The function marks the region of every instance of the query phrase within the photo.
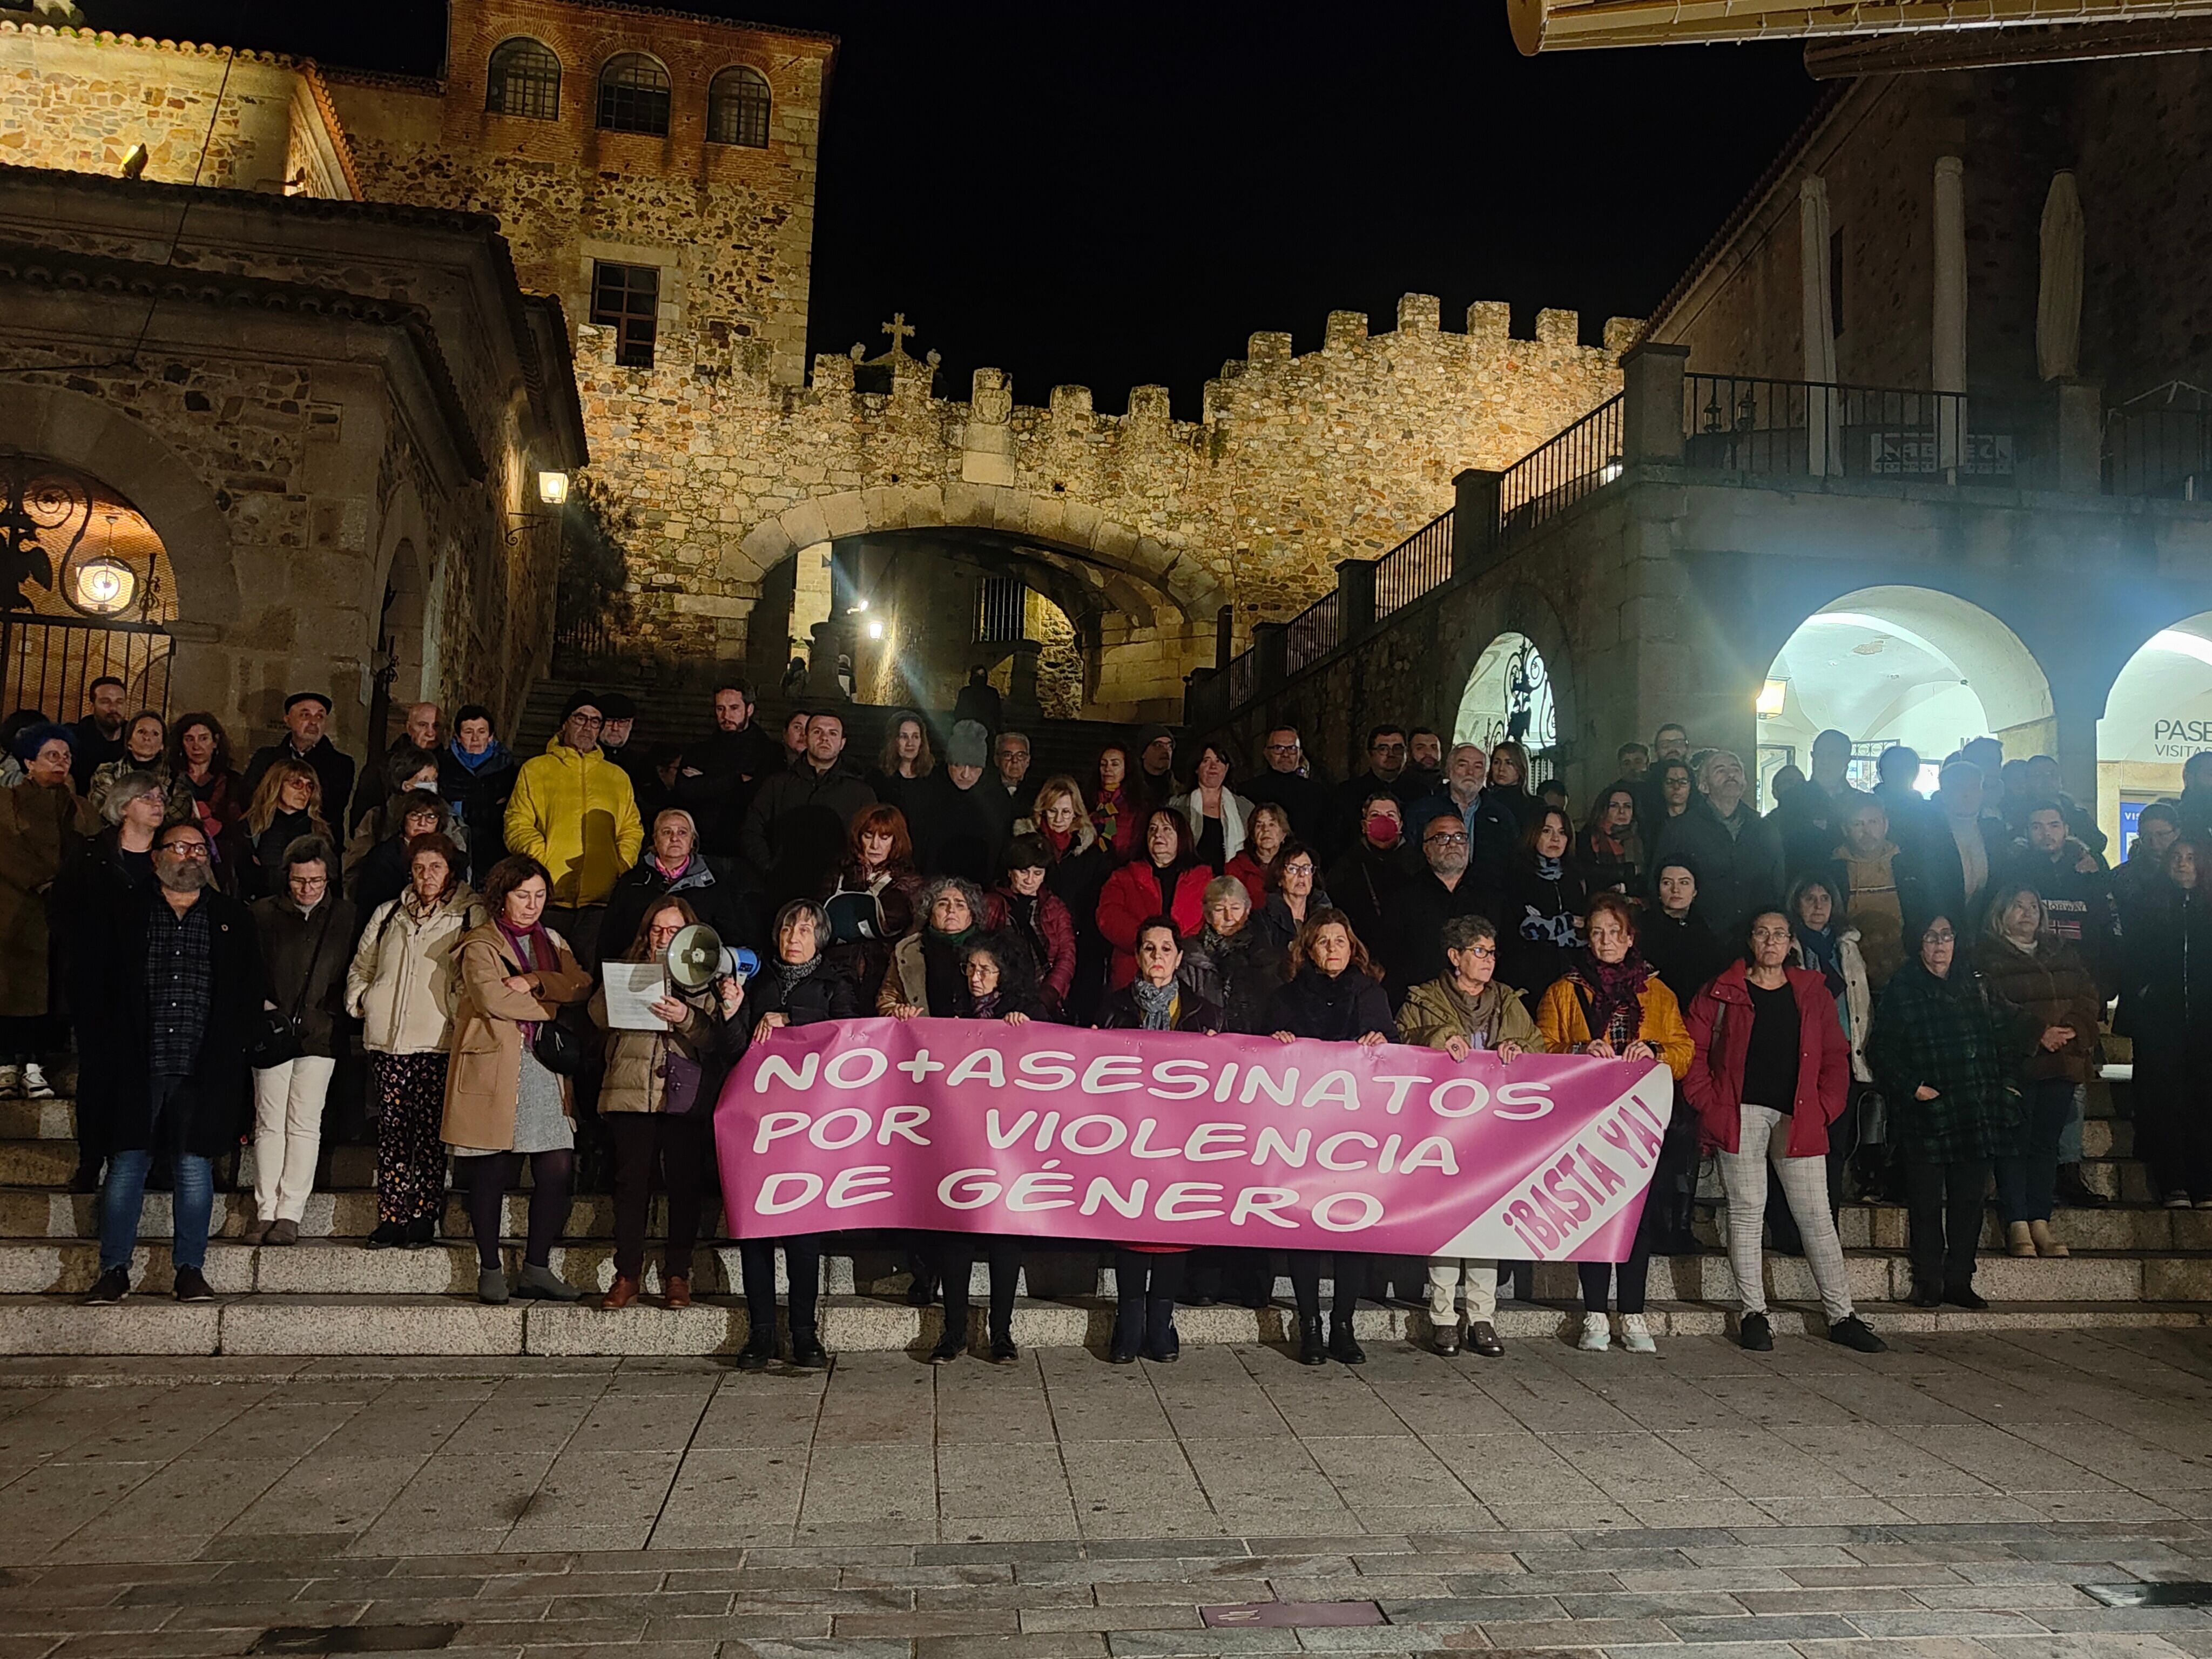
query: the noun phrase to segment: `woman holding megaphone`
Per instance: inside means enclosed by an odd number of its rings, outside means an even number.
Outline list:
[[[713,1111],[720,1081],[744,1044],[738,1021],[745,988],[736,977],[720,976],[704,990],[689,993],[670,983],[650,1010],[663,1029],[616,1029],[611,1024],[605,987],[595,990],[589,1006],[592,1017],[605,1033],[606,1067],[598,1108],[616,1146],[614,1281],[599,1306],[611,1311],[630,1306],[641,1295],[650,1192],[657,1168],[668,1199],[668,1234],[662,1274],[663,1300],[672,1310],[691,1305],[691,1269],[708,1172],[714,1164]],[[698,920],[688,902],[672,897],[651,904],[620,960],[633,963],[664,962],[678,933]]]
[[[831,918],[823,905],[803,898],[786,904],[774,921],[772,958],[747,988],[746,1008],[755,1041],[769,1041],[780,1028],[860,1018],[863,1012],[858,986],[825,956],[834,939]],[[786,1261],[792,1363],[801,1367],[819,1367],[828,1363],[818,1334],[821,1236],[807,1234],[738,1241],[750,1334],[737,1363],[743,1370],[762,1370],[776,1359],[775,1252],[780,1244]]]

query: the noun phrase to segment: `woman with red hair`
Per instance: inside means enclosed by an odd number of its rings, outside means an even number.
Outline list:
[[[818,899],[830,921],[830,936],[824,943],[828,963],[856,983],[865,1007],[873,1007],[896,943],[913,926],[914,902],[923,884],[915,865],[909,828],[900,808],[879,804],[862,809],[852,818],[846,852],[836,870],[825,880]]]

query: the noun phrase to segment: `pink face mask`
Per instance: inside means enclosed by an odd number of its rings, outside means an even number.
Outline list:
[[[1386,848],[1395,845],[1401,838],[1401,826],[1398,821],[1387,814],[1375,813],[1365,818],[1364,830],[1367,839],[1376,847]]]

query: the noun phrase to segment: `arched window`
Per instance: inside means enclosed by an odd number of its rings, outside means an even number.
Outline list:
[[[654,59],[642,53],[623,53],[607,61],[599,76],[597,125],[605,131],[665,136],[669,131],[672,87],[666,70]]]
[[[767,80],[756,70],[735,65],[718,73],[710,84],[707,137],[709,143],[753,148],[767,148],[771,95]]]
[[[501,43],[489,58],[485,109],[489,112],[538,119],[557,119],[562,70],[558,58],[538,40],[518,36]]]

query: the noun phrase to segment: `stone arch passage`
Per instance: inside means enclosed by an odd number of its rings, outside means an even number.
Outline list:
[[[1771,805],[1765,781],[1784,764],[1808,765],[1813,737],[1830,726],[1850,733],[1860,751],[1854,763],[1856,781],[1871,784],[1875,755],[1883,747],[1903,743],[1932,764],[1972,737],[1995,734],[2014,756],[2051,751],[2056,736],[2051,688],[2041,665],[2010,628],[1983,608],[1954,595],[1924,588],[1885,585],[1859,589],[1832,600],[1799,623],[1771,661],[1759,702],[1759,772],[1761,805]]]
[[[1549,775],[1559,744],[1558,708],[1549,666],[1534,640],[1515,629],[1498,634],[1481,653],[1466,682],[1453,724],[1453,743],[1477,743],[1487,750],[1509,738],[1526,743],[1540,775]]]
[[[2148,802],[2181,793],[2183,766],[2192,754],[2212,750],[2212,611],[2182,619],[2154,634],[2134,653],[2114,681],[2097,726],[2098,818],[2112,843],[2116,862],[2134,838],[2136,812]]]

